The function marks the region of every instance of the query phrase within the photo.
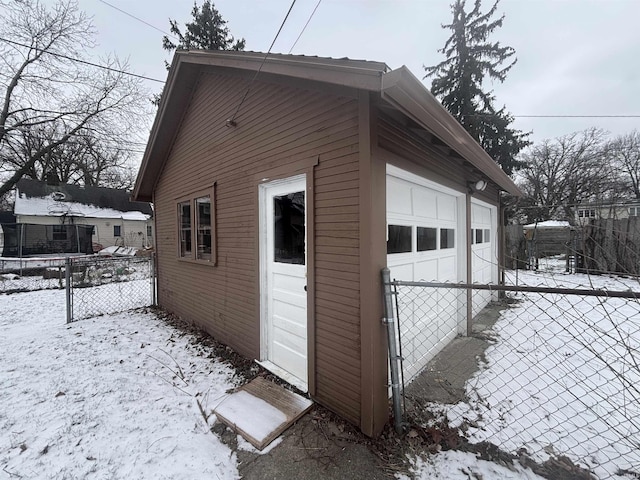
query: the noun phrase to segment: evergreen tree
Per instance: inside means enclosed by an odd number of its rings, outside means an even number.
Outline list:
[[[208,0],[205,0],[200,9],[195,2],[192,11],[193,21],[185,24],[185,33],[183,34],[178,25],[177,21],[170,19],[170,30],[172,34],[178,38],[177,44],[170,40],[168,36],[163,36],[163,49],[171,51],[177,49],[235,50],[238,51],[243,50],[245,46],[245,39],[240,39],[236,41],[230,33],[225,21],[220,14],[213,3]]]
[[[205,0],[199,9],[195,1],[191,12],[193,21],[185,24],[185,34],[182,33],[176,20],[169,19],[171,34],[177,38],[177,44],[170,40],[168,36],[163,36],[162,43],[163,49],[170,51],[177,49],[229,50],[242,51],[245,47],[245,38],[236,40],[229,32],[226,22],[210,0]],[[156,106],[160,104],[161,94],[154,94],[150,102]],[[170,64],[165,61],[165,65],[168,71]]]
[[[491,43],[487,37],[503,24],[504,16],[492,20],[500,0],[496,0],[489,12],[481,13],[481,0],[475,0],[473,9],[468,13],[465,9],[466,0],[456,0],[452,6],[453,22],[442,27],[453,32],[440,51],[447,58],[436,66],[425,67],[426,77],[433,77],[431,91],[470,134],[509,175],[516,169],[525,166],[523,162],[516,159],[517,154],[529,144],[528,134],[509,127],[514,118],[507,112],[505,106],[497,110],[494,105],[495,99],[492,91],[484,92],[482,83],[486,77],[492,80],[504,81],[508,72],[516,62],[514,48],[501,46],[499,42]]]

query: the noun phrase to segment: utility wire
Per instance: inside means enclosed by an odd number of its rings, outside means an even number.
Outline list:
[[[316,5],[304,26],[292,46],[288,52],[290,54],[294,48],[305,31],[310,22],[319,6],[322,0],[318,0],[317,4]]]
[[[252,85],[256,79],[262,68],[286,22],[297,0],[293,0],[290,7],[277,32],[272,42],[259,67],[251,81],[248,86],[243,97],[236,110],[230,119],[227,120],[227,126],[235,126],[235,119],[242,105],[246,99]]]
[[[142,79],[161,83],[165,83],[165,81],[149,77],[106,66],[58,53],[46,50],[30,45],[0,37],[0,41],[45,53],[57,57],[94,67],[130,76]]]
[[[179,40],[176,36],[166,32],[152,24],[112,4],[104,0],[98,0],[102,3],[140,22],[156,30],[165,35],[173,38]]]

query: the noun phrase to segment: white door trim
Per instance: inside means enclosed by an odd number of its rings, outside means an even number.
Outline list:
[[[271,353],[269,349],[271,332],[270,327],[271,323],[270,318],[270,291],[271,285],[269,280],[270,270],[269,252],[274,251],[273,238],[270,239],[268,222],[270,217],[267,213],[267,208],[273,208],[268,200],[275,195],[291,193],[297,191],[305,191],[305,269],[308,262],[307,241],[307,196],[306,175],[303,174],[267,182],[259,185],[259,233],[258,237],[259,245],[260,310],[260,364],[275,374],[303,391],[307,391],[308,381],[308,371],[304,378],[299,378],[270,360]]]

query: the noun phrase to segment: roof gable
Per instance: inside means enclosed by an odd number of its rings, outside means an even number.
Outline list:
[[[322,58],[305,56],[270,54],[255,52],[205,51],[176,51],[133,192],[133,199],[151,201],[154,188],[167,158],[201,71],[206,68],[227,71],[261,72],[266,74],[348,87],[378,93],[389,105],[410,118],[485,175],[501,189],[515,195],[521,195],[520,190],[499,166],[433,96],[425,86],[405,67],[390,71],[384,63],[359,60]]]

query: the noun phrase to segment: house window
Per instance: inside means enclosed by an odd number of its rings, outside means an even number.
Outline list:
[[[455,230],[448,228],[442,228],[440,231],[440,249],[449,249],[455,247]]]
[[[635,217],[640,216],[640,207],[629,207],[629,217]]]
[[[388,225],[387,254],[405,253],[412,252],[412,226],[396,225]]]
[[[67,232],[66,225],[53,225],[52,235],[54,241],[66,241],[67,239]]]
[[[191,222],[191,201],[178,203],[178,214],[179,218],[178,222],[179,226],[179,233],[180,255],[182,257],[190,257],[192,249]]]
[[[199,260],[211,261],[212,244],[211,227],[211,200],[210,196],[203,196],[195,199],[196,228],[197,232],[196,258]]]
[[[178,254],[181,259],[206,263],[215,265],[215,186],[205,191],[198,192],[187,198],[180,199],[177,205],[178,245]],[[152,235],[151,226],[147,226],[148,237]]]
[[[121,237],[121,226],[119,225],[114,225],[113,228],[113,236],[116,237]]]
[[[281,196],[274,196],[274,245],[274,261],[278,263],[284,263],[305,265],[305,192],[301,191]]]
[[[483,243],[483,230],[481,229],[476,229],[475,232],[475,242],[476,244],[480,244]]]
[[[417,227],[417,251],[431,251],[437,249],[437,228],[433,228]]]
[[[152,237],[152,227],[151,225],[147,225],[146,228],[146,233],[147,237]]]
[[[579,209],[578,212],[578,217],[581,218],[595,218],[595,209]]]

